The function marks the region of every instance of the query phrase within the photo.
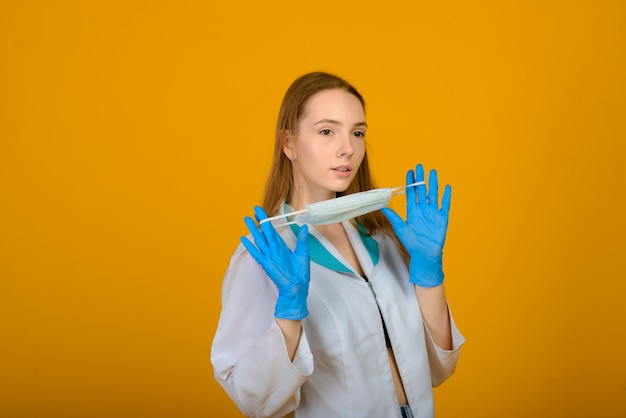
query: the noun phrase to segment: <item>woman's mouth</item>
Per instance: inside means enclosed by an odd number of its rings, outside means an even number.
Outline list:
[[[336,175],[342,178],[345,178],[350,176],[352,170],[350,166],[345,165],[341,165],[341,166],[334,167],[333,166],[332,171],[334,171]]]

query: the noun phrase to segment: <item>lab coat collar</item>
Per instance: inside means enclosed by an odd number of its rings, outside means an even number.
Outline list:
[[[354,220],[354,225],[352,221],[346,221],[342,222],[345,229],[358,257],[364,271],[369,272],[379,262],[379,248],[376,240],[367,234],[364,227]],[[315,230],[313,225],[309,225],[309,249],[311,260],[320,265],[337,272],[350,273],[357,274],[351,267],[342,261],[344,259],[339,254],[335,255],[328,249],[333,247],[319,232]],[[288,225],[295,236],[297,235],[301,227],[295,224]],[[370,259],[363,259],[360,243],[365,250]],[[281,207],[281,211],[285,213],[285,202]]]

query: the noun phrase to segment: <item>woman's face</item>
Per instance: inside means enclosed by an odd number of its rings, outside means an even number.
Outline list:
[[[299,210],[307,204],[335,197],[336,193],[345,191],[355,177],[365,154],[365,134],[367,128],[363,106],[357,97],[343,89],[333,89],[319,92],[310,97],[305,107],[304,115],[298,123],[297,133],[288,132],[282,150],[292,162],[294,181],[290,205]]]

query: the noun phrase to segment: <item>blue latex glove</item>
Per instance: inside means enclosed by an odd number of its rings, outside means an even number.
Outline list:
[[[301,320],[308,315],[306,301],[308,294],[310,275],[310,259],[308,243],[308,227],[304,224],[298,233],[296,246],[294,251],[290,250],[270,222],[265,222],[259,226],[249,217],[245,217],[244,220],[254,239],[254,244],[245,237],[241,237],[241,242],[278,288],[278,298],[275,309],[275,317],[292,320]],[[255,210],[255,217],[259,222],[268,217],[263,209],[257,206]]]
[[[394,211],[386,207],[381,210],[389,220],[397,236],[408,252],[410,256],[409,270],[410,274],[410,282],[420,287],[432,287],[442,284],[444,277],[442,266],[442,254],[447,230],[451,196],[451,187],[446,185],[440,209],[438,205],[438,182],[436,170],[431,170],[428,183],[428,195],[425,185],[411,186],[406,189],[407,208],[407,218],[406,222]],[[406,176],[406,185],[419,181],[424,181],[424,170],[421,164],[418,164],[415,171],[409,170]]]

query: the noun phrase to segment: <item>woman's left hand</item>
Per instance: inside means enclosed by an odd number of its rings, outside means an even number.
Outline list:
[[[451,187],[446,185],[440,209],[438,202],[438,183],[437,172],[433,169],[430,173],[428,181],[428,191],[425,184],[407,187],[406,193],[407,203],[407,216],[406,223],[394,210],[387,208],[382,209],[383,214],[388,218],[398,237],[410,255],[410,282],[420,287],[433,287],[442,284],[444,277],[442,266],[442,254],[447,230],[451,196]],[[406,176],[406,182],[407,186],[416,182],[424,182],[424,170],[421,164],[417,164],[415,172],[409,169]]]

